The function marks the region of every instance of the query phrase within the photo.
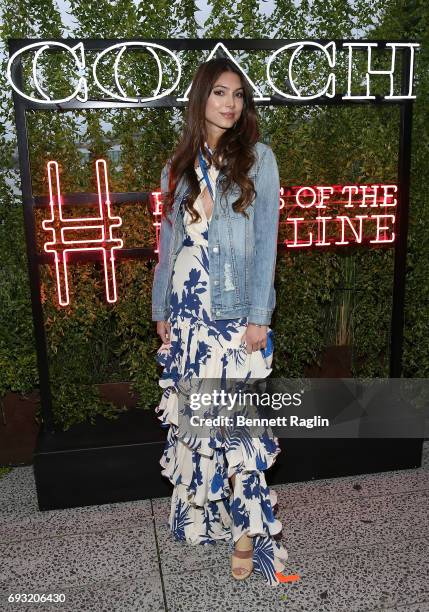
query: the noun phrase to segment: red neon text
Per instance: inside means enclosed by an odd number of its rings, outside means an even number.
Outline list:
[[[286,237],[282,241],[288,248],[320,247],[332,245],[338,246],[367,243],[372,244],[393,243],[395,239],[394,227],[397,202],[397,186],[390,184],[374,184],[366,185],[300,186],[300,187],[281,188],[280,209],[283,213],[280,218],[280,226],[285,226]]]
[[[351,244],[374,244],[393,243],[395,239],[394,225],[396,218],[397,197],[398,187],[393,184],[371,184],[369,185],[333,185],[281,187],[279,200],[280,218],[279,240],[289,248],[323,247],[333,245],[340,247]],[[152,192],[153,200],[153,214],[155,218],[153,224],[156,229],[156,253],[159,248],[159,231],[161,223],[162,206],[160,198],[161,192]]]

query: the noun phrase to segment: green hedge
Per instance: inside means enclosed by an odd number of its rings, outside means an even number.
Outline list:
[[[97,263],[70,268],[71,306],[58,308],[52,269],[42,266],[42,291],[56,422],[63,428],[102,414],[113,418],[117,412],[113,405],[100,400],[96,384],[111,381],[130,381],[139,394],[141,408],[153,408],[160,396],[155,352],[160,343],[150,316],[151,287],[154,261],[117,263],[119,301],[113,306],[105,303],[103,276]],[[277,0],[272,15],[258,14],[258,2],[243,0],[225,15],[224,0],[212,0],[203,36],[207,38],[261,37],[306,39],[319,37],[418,38],[423,45],[417,61],[417,101],[415,105],[412,160],[412,189],[407,280],[404,358],[404,376],[425,377],[429,372],[428,296],[427,265],[428,190],[425,181],[429,158],[429,129],[427,121],[428,7],[422,2],[363,1],[302,2],[298,7],[290,1]],[[275,376],[301,376],[306,366],[319,362],[324,346],[335,341],[338,304],[349,309],[353,350],[353,375],[358,376],[388,376],[393,250],[344,251],[279,253],[276,277],[277,307],[273,321],[276,337],[274,372]],[[115,192],[158,188],[160,171],[179,135],[183,109],[143,109],[135,110],[28,114],[34,194],[47,193],[46,162],[54,157],[62,164],[62,191],[95,191],[94,160],[118,141],[124,146],[118,164],[109,163],[110,189]],[[289,107],[259,108],[262,137],[275,150],[283,185],[326,183],[396,181],[399,116],[397,107],[355,107]],[[0,272],[0,396],[9,390],[27,392],[38,385],[27,272],[21,202],[10,186],[18,184],[12,156],[15,143],[11,95],[1,105],[0,138],[0,249],[2,261]],[[176,3],[154,0],[155,9],[146,14],[144,2],[69,2],[77,27],[69,32],[55,2],[1,1],[4,18],[2,41],[10,37],[134,37],[161,38],[197,36],[194,1]],[[123,206],[114,209],[124,217],[126,247],[154,243],[151,214],[141,207]],[[257,51],[246,65],[254,81],[264,82],[263,54]],[[188,53],[182,83],[188,83],[202,55]],[[49,67],[56,76],[55,88],[61,92],[63,71],[55,71],[56,60],[51,58]],[[76,146],[83,142],[89,143],[90,160],[83,163]],[[307,66],[301,66],[304,79],[314,77]],[[8,91],[2,68],[2,89]],[[38,210],[39,239],[41,214]]]

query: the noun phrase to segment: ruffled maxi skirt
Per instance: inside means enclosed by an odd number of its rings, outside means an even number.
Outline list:
[[[254,430],[232,426],[206,428],[204,436],[190,435],[189,430],[180,426],[180,418],[183,402],[179,402],[184,381],[210,379],[220,381],[233,380],[263,379],[271,373],[272,352],[269,356],[258,350],[248,354],[242,337],[246,330],[247,318],[241,318],[215,321],[211,319],[208,259],[208,225],[202,210],[202,221],[188,225],[183,244],[174,267],[169,319],[171,326],[170,344],[163,344],[157,352],[157,361],[164,368],[159,383],[164,390],[160,403],[156,411],[163,427],[167,428],[167,439],[161,460],[162,473],[173,485],[169,526],[176,540],[185,540],[192,544],[212,544],[219,540],[230,540],[231,552],[234,544],[244,533],[253,537],[253,556],[254,572],[261,574],[269,584],[276,585],[279,581],[276,574],[284,569],[288,551],[279,542],[282,527],[273,510],[277,502],[277,494],[267,486],[264,471],[272,466],[280,450],[277,439],[266,428],[256,436]],[[233,490],[228,479],[235,474],[235,485]],[[228,414],[233,419],[238,410],[235,406]]]

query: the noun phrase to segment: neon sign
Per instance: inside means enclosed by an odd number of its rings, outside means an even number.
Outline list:
[[[168,95],[175,89],[179,82],[181,77],[181,65],[177,57],[167,48],[157,44],[153,43],[126,42],[117,44],[107,48],[97,55],[96,59],[93,65],[93,78],[99,89],[109,96],[122,101],[139,102],[144,102],[156,100]],[[125,51],[129,47],[133,48],[140,47],[149,51],[155,59],[158,70],[158,83],[153,95],[149,97],[127,97],[120,83],[119,67],[121,59]],[[120,49],[114,63],[114,77],[115,83],[120,95],[118,95],[114,92],[103,87],[98,79],[97,70],[99,61],[107,54],[116,49]],[[159,93],[161,86],[163,73],[161,63],[155,49],[159,49],[170,55],[176,63],[177,73],[176,79],[173,85],[161,94]]]
[[[367,185],[324,185],[281,187],[279,202],[280,218],[279,243],[289,248],[298,248],[374,244],[395,243],[394,225],[396,220],[397,194],[397,184],[371,184]],[[67,306],[70,302],[68,276],[68,253],[99,251],[102,255],[105,283],[106,298],[109,303],[117,302],[117,291],[115,269],[115,250],[123,249],[123,239],[113,237],[113,230],[123,225],[121,217],[112,215],[106,161],[100,158],[96,163],[98,199],[98,215],[93,217],[65,217],[63,213],[63,203],[60,186],[59,166],[55,160],[47,163],[49,195],[50,218],[42,221],[43,230],[51,233],[51,240],[44,244],[45,252],[54,254],[58,298],[60,306]],[[155,253],[159,253],[159,237],[162,210],[161,191],[153,191],[151,195],[156,241]],[[282,233],[286,234],[285,238],[281,238]]]
[[[414,62],[415,50],[419,48],[419,43],[401,42],[389,42],[382,45],[378,42],[343,42],[338,45],[334,40],[324,45],[310,41],[300,41],[285,45],[271,54],[266,67],[266,81],[277,95],[287,100],[305,101],[318,99],[323,96],[331,98],[336,95],[336,76],[334,71],[337,64],[337,56],[339,52],[348,52],[347,73],[347,92],[341,96],[343,100],[370,100],[376,98],[370,92],[371,78],[378,75],[387,75],[390,79],[390,90],[388,95],[382,96],[385,100],[396,100],[415,99],[413,92]],[[180,85],[182,70],[180,59],[166,46],[150,42],[126,41],[108,47],[98,53],[92,65],[92,77],[97,88],[110,98],[124,102],[142,103],[161,99],[172,94]],[[53,104],[66,103],[75,99],[85,103],[88,99],[88,69],[83,42],[71,47],[59,41],[44,41],[30,44],[13,53],[8,62],[6,73],[7,79],[14,91],[24,99],[41,104]],[[38,75],[38,63],[42,54],[50,50],[71,54],[75,64],[75,74],[78,80],[75,90],[67,97],[55,99],[50,97],[42,88]],[[121,60],[127,50],[147,51],[155,60],[158,72],[157,84],[150,96],[128,96],[122,86],[120,70]],[[310,52],[321,52],[330,71],[325,84],[319,91],[305,96],[297,87],[293,74],[294,64],[303,50]],[[40,97],[34,97],[26,94],[15,80],[13,67],[16,61],[20,61],[23,55],[35,51],[32,63],[32,75],[33,85]],[[219,42],[214,47],[205,61],[209,60],[220,51],[231,59],[240,70],[254,92],[254,101],[271,101],[271,96],[266,97],[251,79],[224,44]],[[102,85],[99,78],[98,71],[100,60],[112,52],[117,54],[113,66],[113,78],[117,92]],[[353,59],[358,52],[366,54],[367,64],[365,72],[356,76],[364,81],[366,88],[366,95],[352,94],[352,82],[354,74]],[[401,71],[399,54],[408,51],[410,56],[407,93],[394,94],[394,76]],[[276,86],[271,76],[272,66],[275,59],[287,59],[288,85],[291,91],[283,91]],[[176,73],[173,85],[161,92],[161,88],[164,74],[159,53],[168,55],[175,63]],[[377,70],[373,68],[373,51],[386,50],[390,51],[391,62],[389,70]],[[192,82],[187,88],[184,95],[176,97],[176,101],[187,101]],[[289,58],[283,56],[291,51]]]
[[[82,42],[72,47],[60,42],[52,41],[45,41],[31,44],[21,49],[12,55],[8,62],[6,74],[9,82],[14,90],[22,97],[29,101],[43,104],[64,103],[76,99],[83,102],[87,101],[87,80],[85,74],[85,61],[84,48]],[[55,99],[50,98],[43,90],[39,82],[37,66],[40,55],[46,50],[55,48],[58,50],[64,50],[73,57],[76,65],[76,71],[79,78],[78,83],[73,93],[67,97]],[[26,95],[13,80],[11,72],[14,61],[22,54],[33,49],[37,50],[33,57],[32,68],[32,76],[35,87],[42,97],[36,98]]]
[[[414,99],[417,97],[411,94],[413,89],[412,77],[414,69],[414,61],[415,49],[420,45],[408,43],[386,43],[386,47],[391,48],[391,65],[389,70],[376,70],[372,68],[372,49],[378,47],[377,43],[364,43],[354,42],[352,43],[343,43],[343,46],[349,48],[348,66],[348,73],[347,80],[348,84],[347,95],[343,96],[343,99],[375,99],[375,96],[370,95],[370,76],[379,74],[389,76],[390,80],[390,94],[384,97],[387,99]],[[406,48],[407,46],[410,50],[410,70],[409,74],[410,80],[407,94],[403,96],[394,95],[394,75],[396,66],[397,54],[396,56],[397,49]],[[352,95],[351,91],[352,81],[352,72],[353,48],[359,49],[366,48],[367,58],[367,70],[365,75],[366,89],[366,96]]]
[[[369,185],[350,185],[281,187],[279,202],[280,218],[279,243],[289,248],[321,247],[334,245],[338,247],[351,244],[359,245],[372,244],[377,245],[395,242],[394,224],[396,219],[397,195],[397,184],[371,184]],[[161,192],[152,192],[154,224],[156,231],[156,246],[155,253],[159,253],[159,235],[162,211]],[[281,239],[282,233],[286,233],[286,238]],[[350,209],[358,209],[354,215]]]
[[[372,184],[366,185],[302,186],[281,189],[280,209],[286,212],[285,228],[286,236],[283,242],[288,248],[321,247],[333,245],[340,246],[352,244],[378,244],[393,243],[395,239],[394,225],[396,220],[397,194],[397,185],[389,184]]]
[[[101,251],[103,262],[105,282],[106,298],[109,303],[117,302],[117,293],[115,269],[115,250],[123,248],[123,240],[113,237],[112,231],[122,225],[122,219],[111,214],[106,160],[98,159],[96,163],[96,170],[99,214],[95,217],[75,217],[65,218],[63,214],[63,205],[60,186],[59,167],[57,161],[50,161],[47,165],[49,190],[49,202],[51,217],[41,222],[43,229],[52,234],[52,239],[44,244],[45,252],[54,254],[58,297],[61,307],[69,304],[68,264],[67,257],[68,253],[95,251]],[[71,238],[76,233],[80,235],[78,239]],[[97,237],[92,239],[94,232]]]
[[[162,210],[161,191],[152,192],[152,202],[153,204],[152,209],[152,213],[156,220],[152,223],[155,228],[156,236],[156,246],[155,253],[159,253],[159,245],[160,231]]]

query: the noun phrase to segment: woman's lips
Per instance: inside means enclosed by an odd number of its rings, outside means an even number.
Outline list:
[[[224,117],[228,118],[232,118],[230,119],[234,118],[234,113],[221,113]]]

